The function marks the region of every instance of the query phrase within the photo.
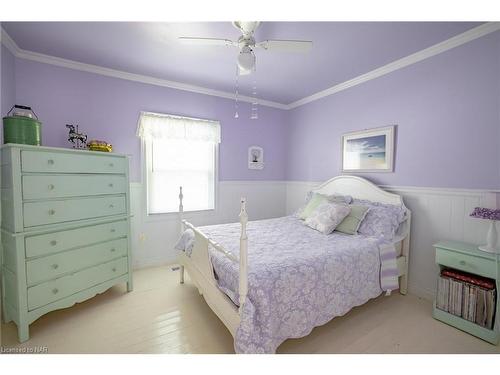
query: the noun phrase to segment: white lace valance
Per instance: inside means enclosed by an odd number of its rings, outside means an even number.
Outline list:
[[[221,143],[220,123],[216,121],[170,115],[145,112],[141,112],[138,124],[137,132],[137,136],[143,139],[179,139]]]

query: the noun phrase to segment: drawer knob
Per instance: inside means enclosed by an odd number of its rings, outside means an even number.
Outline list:
[[[49,184],[48,187],[49,190],[54,190],[55,186],[53,184]]]
[[[113,183],[110,183],[107,185],[111,188],[114,186]]]
[[[115,252],[117,250],[115,248],[111,248],[110,250],[111,252]]]
[[[466,261],[462,260],[458,263],[461,265],[466,265]]]
[[[116,231],[116,229],[115,228],[111,228],[110,231],[111,233],[115,233]]]
[[[54,288],[52,291],[53,294],[56,294],[60,291],[56,288]]]
[[[49,215],[54,215],[56,211],[53,209],[51,209],[48,211]]]
[[[109,204],[109,208],[114,208],[114,204]]]
[[[52,240],[51,242],[50,240],[50,245],[53,246],[57,245],[57,241],[56,240]]]
[[[111,167],[114,167],[114,163],[109,163],[110,168]]]
[[[58,268],[59,267],[58,264],[53,264],[52,267],[54,270]]]
[[[116,272],[116,268],[114,266],[112,269],[113,272]]]
[[[53,159],[48,159],[47,162],[49,165],[54,165],[54,163],[55,163]]]

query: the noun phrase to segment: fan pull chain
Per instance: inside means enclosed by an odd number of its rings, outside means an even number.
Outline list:
[[[252,102],[251,115],[250,119],[254,120],[258,119],[258,110],[257,91],[257,85],[255,76],[255,72],[254,74],[254,78],[252,90],[253,101]]]
[[[238,67],[236,67],[236,75],[235,94],[235,111],[234,118],[239,118],[238,107],[239,86],[239,80]]]

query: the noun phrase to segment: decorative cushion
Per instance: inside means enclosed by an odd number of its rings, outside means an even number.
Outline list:
[[[293,215],[303,220],[305,220],[320,203],[327,201],[334,203],[344,203],[348,204],[352,201],[352,197],[348,196],[336,195],[327,195],[316,193],[312,191],[309,191],[306,196],[305,201],[305,205],[298,209],[299,210]]]
[[[319,204],[305,220],[306,225],[324,234],[331,234],[334,230],[344,219],[351,211],[350,207],[345,204],[333,203],[328,201],[324,201]]]
[[[347,234],[354,235],[358,233],[358,229],[365,218],[370,208],[366,206],[352,204],[348,206],[352,209],[351,210],[348,216],[337,226],[335,230]]]
[[[360,226],[358,232],[360,234],[381,238],[389,240],[393,239],[399,226],[405,219],[406,215],[406,211],[403,207],[365,200],[354,199],[354,203],[364,205],[370,208],[370,209]]]
[[[318,194],[328,197],[329,200],[333,202],[350,204],[351,203],[353,198],[352,197],[348,195],[335,194],[326,195],[328,194],[323,194],[312,191],[308,191],[305,198],[305,203],[307,204],[313,196],[313,195]]]

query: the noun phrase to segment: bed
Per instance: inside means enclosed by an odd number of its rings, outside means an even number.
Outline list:
[[[354,307],[365,303],[383,292],[381,281],[384,273],[393,272],[396,280],[399,276],[399,293],[406,294],[407,284],[411,212],[405,207],[401,197],[383,190],[365,179],[353,176],[338,176],[320,185],[313,191],[322,194],[340,194],[383,204],[400,206],[406,213],[392,241],[372,236],[360,235],[353,236],[335,232],[327,236],[306,226],[295,215],[249,222],[244,198],[241,202],[240,223],[235,223],[196,227],[182,218],[182,188],[179,196],[180,202],[179,213],[182,233],[190,232],[193,241],[189,251],[179,251],[178,262],[181,267],[180,282],[184,283],[184,272],[186,271],[210,307],[226,326],[235,339],[235,352],[240,353],[274,353],[279,345],[288,338],[305,337],[315,327],[326,323],[335,317],[344,315]],[[384,258],[393,250],[394,271],[384,269]]]

